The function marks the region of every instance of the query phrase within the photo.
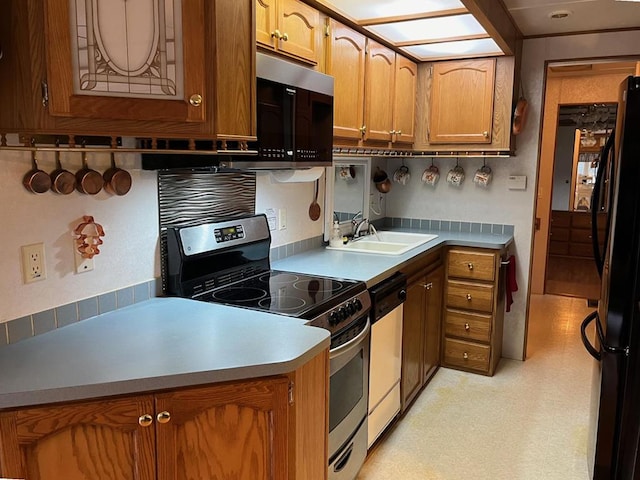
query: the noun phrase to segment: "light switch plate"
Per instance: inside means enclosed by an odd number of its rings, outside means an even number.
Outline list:
[[[523,175],[512,175],[508,177],[507,185],[509,190],[526,190],[526,183],[527,177]]]

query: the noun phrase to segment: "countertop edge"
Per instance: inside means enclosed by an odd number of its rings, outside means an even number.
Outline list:
[[[195,372],[148,378],[131,379],[113,382],[78,386],[55,388],[43,390],[0,394],[0,411],[80,401],[105,400],[110,398],[131,395],[146,395],[168,390],[210,385],[227,382],[262,378],[288,374],[293,372],[329,347],[330,339],[327,331],[327,336],[317,344],[298,356],[285,361],[238,367],[212,371]],[[109,389],[109,394],[105,395],[105,389]]]

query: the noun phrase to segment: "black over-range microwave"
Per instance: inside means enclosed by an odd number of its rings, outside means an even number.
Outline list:
[[[227,155],[220,151],[218,155],[142,154],[142,165],[144,169],[196,168],[245,169],[286,169],[332,165],[333,123],[333,100],[334,82],[333,77],[273,56],[256,53],[257,142],[249,144],[249,151],[257,151],[257,155]]]

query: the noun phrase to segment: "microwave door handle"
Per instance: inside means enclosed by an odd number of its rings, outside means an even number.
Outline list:
[[[297,104],[296,106],[297,91],[295,88],[289,87],[285,87],[285,95],[286,101],[285,105],[287,109],[284,121],[284,143],[285,157],[289,160],[295,160],[295,155],[296,113]]]

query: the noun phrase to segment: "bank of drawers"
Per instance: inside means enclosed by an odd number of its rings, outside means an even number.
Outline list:
[[[500,265],[500,251],[466,248],[453,248],[448,251],[447,259],[446,306],[444,318],[443,357],[442,361],[444,366],[492,376],[501,354],[502,331],[502,312],[503,302],[500,297],[504,292],[501,284]]]

